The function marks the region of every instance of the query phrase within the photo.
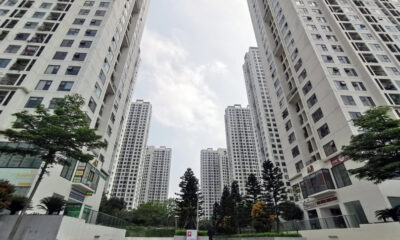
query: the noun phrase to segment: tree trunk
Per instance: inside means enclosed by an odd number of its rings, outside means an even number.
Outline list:
[[[25,213],[29,206],[29,205],[30,204],[26,204],[19,215],[8,237],[8,240],[14,240],[16,234],[19,226]],[[50,163],[46,162],[45,163],[41,169],[39,176],[31,192],[27,201],[29,203],[32,201],[34,194],[35,194],[40,183],[43,178],[43,177],[46,172],[47,168],[49,164]]]

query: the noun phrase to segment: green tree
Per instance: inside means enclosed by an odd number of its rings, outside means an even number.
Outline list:
[[[240,223],[239,217],[239,213],[242,201],[242,197],[239,190],[239,186],[238,181],[233,181],[231,185],[231,195],[230,193],[231,202],[233,209],[232,216],[232,220],[234,224],[235,230],[236,233],[240,233],[240,226],[239,221]]]
[[[283,219],[287,221],[296,220],[303,220],[304,216],[303,210],[294,203],[289,201],[285,201],[280,204],[281,215]]]
[[[372,181],[377,184],[389,179],[400,177],[400,120],[391,118],[388,113],[391,108],[385,107],[378,107],[369,110],[363,115],[353,121],[355,126],[359,128],[363,133],[351,137],[350,145],[343,147],[343,151],[341,155],[348,157],[354,161],[365,163],[361,167],[349,170],[350,173],[356,175],[357,178]]]
[[[261,195],[262,189],[261,185],[257,178],[254,174],[250,174],[248,177],[245,187],[246,192],[245,199],[253,204],[254,204],[259,200]]]
[[[125,208],[126,206],[124,199],[115,197],[110,197],[112,198],[107,199],[107,197],[103,194],[99,209],[99,211],[107,214],[115,216],[119,214],[119,212]]]
[[[273,216],[268,206],[262,201],[258,201],[258,202],[254,204],[251,212],[252,220],[253,227],[257,233],[264,232],[269,232],[271,229],[271,223],[273,220]]]
[[[88,162],[95,157],[87,150],[105,147],[107,145],[101,140],[101,136],[97,135],[94,129],[89,128],[86,115],[81,109],[85,101],[80,95],[71,95],[64,98],[57,102],[56,107],[52,112],[41,105],[37,106],[35,112],[31,113],[24,111],[13,114],[16,119],[12,125],[12,129],[6,129],[0,133],[15,142],[20,142],[29,144],[35,146],[35,148],[24,152],[35,156],[41,158],[43,162],[37,179],[27,200],[31,202],[34,195],[42,180],[44,175],[47,171],[47,169],[55,164],[67,165],[68,161],[65,159],[72,158],[81,162]],[[25,212],[27,208],[27,205],[21,212],[9,236],[9,240],[14,239],[15,234]],[[22,149],[18,149],[6,147],[1,147],[0,152],[5,152],[18,154],[22,154]]]
[[[24,196],[17,196],[13,195],[11,199],[11,204],[6,208],[10,211],[10,215],[14,215],[18,212],[22,210],[27,204],[29,209],[29,205],[28,198]]]
[[[4,180],[0,180],[0,212],[4,209],[8,207],[11,203],[12,199],[12,194],[15,190],[15,189],[14,185],[10,184],[8,181]]]
[[[219,205],[218,203],[214,205],[214,211],[213,211],[216,216],[213,217],[217,220],[215,220],[215,224],[217,232],[226,234],[230,234],[235,232],[235,228],[232,216],[233,214],[234,209],[234,205],[232,199],[230,189],[228,186],[225,186],[223,190]]]
[[[199,189],[199,183],[192,170],[189,167],[181,178],[181,181],[179,185],[180,189],[180,193],[177,193],[178,198],[176,200],[177,210],[177,214],[179,217],[179,227],[186,229],[196,229],[197,209]]]
[[[136,209],[132,211],[131,215],[132,215],[131,221],[136,225],[153,226],[173,226],[174,222],[173,216],[174,215],[170,216],[169,201],[154,201],[145,203],[141,205]]]
[[[40,203],[38,206],[38,207],[46,211],[46,214],[51,215],[53,215],[55,212],[57,215],[64,209],[66,202],[62,197],[54,196],[49,196],[51,197],[46,197],[40,200],[41,205]]]
[[[276,228],[279,233],[279,227],[280,219],[279,221],[280,209],[280,203],[285,201],[287,198],[285,186],[282,180],[282,174],[279,167],[274,167],[273,163],[269,160],[263,163],[262,176],[263,178],[264,196],[267,203],[271,208],[274,214],[277,228]]]

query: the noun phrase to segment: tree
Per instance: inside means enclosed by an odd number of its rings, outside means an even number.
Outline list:
[[[239,214],[239,210],[241,205],[242,199],[242,197],[239,190],[239,186],[238,181],[233,181],[231,185],[231,195],[230,193],[231,203],[233,207],[232,218],[235,228],[235,232],[237,233],[240,233]]]
[[[180,196],[176,199],[177,209],[177,213],[179,217],[179,227],[187,229],[196,229],[197,209],[199,188],[198,184],[198,180],[195,176],[192,170],[189,167],[184,174],[180,179],[181,179],[179,186],[181,189],[179,195],[178,193],[175,195]]]
[[[303,210],[294,203],[293,202],[285,201],[280,204],[281,215],[283,219],[287,221],[296,220],[303,220],[304,216]]]
[[[86,114],[80,109],[83,105],[85,101],[80,95],[73,95],[65,97],[57,102],[54,111],[52,112],[41,105],[37,106],[33,115],[27,111],[24,111],[13,114],[16,118],[12,125],[12,129],[6,129],[0,133],[15,142],[26,143],[35,147],[27,150],[12,148],[5,146],[0,147],[0,152],[5,152],[17,154],[25,153],[41,158],[43,162],[37,179],[28,198],[28,202],[31,202],[34,195],[40,184],[47,169],[55,164],[68,165],[69,161],[67,159],[72,158],[81,162],[88,162],[95,157],[87,150],[105,147],[107,145],[101,139],[102,137],[96,134],[94,129],[89,128]],[[9,240],[13,240],[18,227],[27,208],[27,205],[21,212],[9,236]]]
[[[28,198],[24,196],[12,196],[11,200],[11,204],[6,208],[10,211],[10,215],[14,215],[18,212],[22,210],[27,204],[29,209],[30,205],[29,201],[28,203]]]
[[[274,167],[273,163],[269,160],[263,163],[263,168],[262,172],[264,192],[265,199],[267,203],[272,209],[274,214],[277,227],[277,232],[279,232],[279,224],[280,206],[279,204],[287,199],[287,197],[284,183],[282,180],[282,174],[279,167]]]
[[[14,185],[10,184],[8,181],[4,180],[0,180],[0,212],[11,204],[12,200],[12,194],[15,190],[15,189]]]
[[[369,110],[363,115],[353,121],[355,126],[359,128],[362,132],[362,133],[352,137],[349,145],[343,147],[342,156],[348,157],[354,161],[361,162],[365,164],[361,167],[349,170],[350,173],[355,175],[358,179],[366,179],[377,184],[387,180],[395,178],[400,176],[400,120],[391,118],[388,113],[390,109],[387,107],[378,107]]]
[[[381,210],[375,211],[375,214],[379,221],[380,220],[384,220],[384,222],[386,222],[388,218],[392,218],[393,221],[399,221],[400,219],[400,205],[399,205],[395,207],[389,209],[389,208]]]
[[[107,214],[115,216],[116,215],[127,206],[123,198],[112,197],[109,199],[103,194],[99,209],[99,211]]]
[[[253,207],[251,212],[252,220],[253,227],[257,233],[264,232],[269,232],[271,229],[271,223],[273,220],[273,215],[272,215],[270,210],[266,204],[262,201],[258,201]]]
[[[170,211],[169,206],[170,202],[167,200],[165,201],[154,201],[145,203],[141,205],[136,209],[132,211],[131,216],[131,222],[136,225],[153,226],[174,226],[174,215],[170,215]]]
[[[41,205],[40,203],[38,206],[38,207],[46,211],[46,214],[51,215],[52,215],[55,213],[58,215],[64,208],[66,202],[62,197],[54,196],[49,196],[51,197],[46,197],[40,200]]]
[[[253,204],[255,204],[260,198],[260,197],[262,190],[261,185],[257,178],[254,174],[250,174],[246,183],[245,188],[246,192],[245,199]]]

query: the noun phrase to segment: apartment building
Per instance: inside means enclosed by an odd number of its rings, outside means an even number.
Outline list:
[[[305,208],[307,218],[353,215],[361,223],[376,222],[374,211],[400,204],[399,180],[391,180],[378,185],[350,176],[347,170],[361,165],[339,155],[343,146],[349,143],[351,136],[359,133],[359,129],[353,126],[351,120],[358,117],[369,108],[376,106],[393,106],[392,116],[398,118],[400,114],[400,69],[400,37],[398,16],[400,8],[398,0],[289,0],[285,1],[271,0],[247,0],[256,37],[274,112],[275,112],[278,131],[282,141],[282,147],[295,200]]]
[[[80,1],[68,0],[0,0],[0,129],[9,128],[14,118],[13,113],[25,110],[32,111],[37,104],[42,104],[50,109],[54,108],[57,100],[69,94],[80,94],[85,100],[84,110],[90,122],[90,127],[95,128],[108,144],[107,148],[99,150],[92,150],[97,157],[89,163],[78,163],[72,160],[69,166],[56,166],[50,169],[50,174],[44,178],[33,200],[32,206],[36,207],[41,198],[53,195],[63,196],[70,204],[78,205],[80,209],[98,209],[105,184],[110,172],[125,115],[130,102],[140,61],[139,47],[149,2],[145,0],[123,0],[119,1],[101,0]],[[40,160],[33,160],[28,157],[19,157],[2,154],[0,158],[0,175],[17,186],[17,193],[27,195],[41,165]],[[93,192],[93,196],[87,196],[86,192]]]
[[[247,95],[255,133],[257,145],[258,154],[261,164],[265,161],[269,160],[274,163],[275,166],[278,166],[283,174],[283,179],[285,182],[289,199],[292,200],[290,183],[282,145],[275,117],[276,117],[272,106],[271,97],[269,96],[268,85],[265,75],[264,64],[263,66],[258,48],[251,47],[245,56],[245,62],[243,66],[243,69],[247,92]]]
[[[257,149],[255,132],[249,107],[243,107],[240,105],[226,107],[225,114],[225,122],[227,146],[228,156],[230,161],[232,181],[238,181],[240,193],[244,195],[245,193],[245,185],[248,179],[248,175],[252,173],[261,179],[261,162],[258,157],[258,151]]]
[[[201,179],[200,177],[201,184],[201,188],[202,194],[204,198],[204,204],[202,205],[204,212],[203,218],[210,219],[212,216],[214,203],[221,201],[220,200],[224,186],[230,186],[230,176],[231,172],[230,170],[227,150],[221,148],[216,150],[209,148],[210,149],[201,150],[200,156],[201,170]]]
[[[126,208],[131,209],[136,208],[138,200],[134,198],[140,193],[143,177],[142,179],[144,168],[147,142],[150,124],[151,114],[151,104],[142,100],[138,100],[131,104],[119,151],[117,160],[112,173],[112,180],[108,190],[108,194],[113,197],[122,198],[127,203]]]
[[[137,206],[136,207],[144,203],[154,201],[163,201],[168,199],[168,195],[170,174],[172,151],[172,149],[164,146],[157,148],[153,146],[148,146],[146,149],[146,154],[144,159],[143,170],[142,174],[140,177],[142,180],[141,186],[141,190],[137,192],[136,197],[135,195]]]

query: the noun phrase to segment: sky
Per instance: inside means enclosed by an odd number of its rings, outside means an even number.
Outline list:
[[[226,148],[224,117],[225,107],[236,104],[247,106],[247,100],[244,79],[242,69],[245,54],[250,46],[256,46],[255,39],[246,0],[151,0],[150,7],[144,33],[141,44],[141,64],[134,94],[134,99],[142,99],[151,103],[153,108],[148,145],[159,146],[166,146],[172,148],[172,158],[170,178],[169,197],[175,197],[175,193],[179,192],[179,186],[180,178],[187,168],[192,168],[200,180],[200,150],[210,148]]]

